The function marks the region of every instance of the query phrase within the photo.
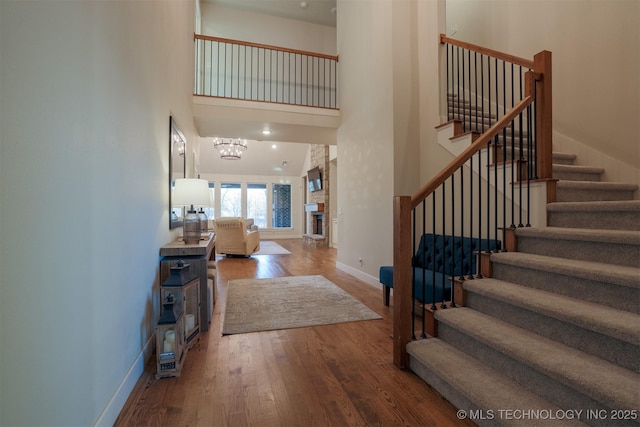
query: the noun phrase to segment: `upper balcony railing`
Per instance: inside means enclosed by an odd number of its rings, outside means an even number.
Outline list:
[[[339,105],[337,89],[338,57],[272,46],[195,34],[195,70],[194,91],[196,95],[326,108],[337,109]]]

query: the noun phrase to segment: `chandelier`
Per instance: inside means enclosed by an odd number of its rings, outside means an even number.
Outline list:
[[[214,140],[214,146],[220,153],[222,159],[235,160],[240,159],[242,154],[247,148],[247,142],[245,139],[233,138],[225,138],[216,137]]]

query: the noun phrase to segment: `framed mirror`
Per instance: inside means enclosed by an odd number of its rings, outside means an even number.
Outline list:
[[[173,208],[172,197],[176,178],[186,178],[186,140],[181,130],[173,117],[170,115],[169,144],[169,228],[171,229],[182,226],[183,214],[182,207]]]

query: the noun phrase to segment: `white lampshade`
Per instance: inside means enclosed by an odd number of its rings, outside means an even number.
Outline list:
[[[177,206],[210,206],[210,193],[207,180],[201,179],[193,179],[183,178],[181,179],[176,179],[174,191],[172,197],[172,203]]]

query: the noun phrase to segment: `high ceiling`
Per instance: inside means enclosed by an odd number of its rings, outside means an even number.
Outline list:
[[[202,0],[208,3],[248,10],[253,12],[266,14],[318,24],[322,25],[336,27],[336,0]]]
[[[240,160],[225,160],[220,158],[220,153],[213,147],[213,138],[207,138],[202,141],[200,151],[200,173],[212,173],[226,175],[278,176],[298,176],[304,172],[303,168],[308,149],[308,144],[249,140],[247,149]]]
[[[233,174],[241,175],[298,176],[302,171],[308,148],[308,144],[300,142],[299,134],[301,126],[288,126],[281,124],[249,120],[238,123],[229,118],[214,114],[218,121],[210,119],[206,121],[201,117],[196,117],[196,121],[205,139],[202,140],[199,169],[200,173]],[[332,27],[336,27],[336,0],[201,0],[206,3],[235,8]],[[213,135],[222,136],[237,136],[248,138],[248,149],[239,161],[222,160],[213,146]],[[331,140],[336,137],[326,137],[322,127],[310,127],[306,134],[310,136],[309,142],[317,143],[314,139],[322,141]],[[274,130],[282,130],[269,137],[256,137],[256,141],[251,139],[264,128],[270,128]],[[231,131],[225,133],[226,127],[236,127]],[[210,126],[215,126],[217,132],[211,132]],[[329,131],[335,133],[335,129]]]

